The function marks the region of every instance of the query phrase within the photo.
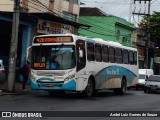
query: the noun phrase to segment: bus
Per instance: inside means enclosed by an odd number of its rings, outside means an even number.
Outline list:
[[[122,44],[110,41],[106,41],[98,38],[93,38],[83,37],[71,34],[51,34],[49,35],[39,35],[34,37],[31,47],[31,56],[30,60],[31,64],[31,75],[30,73],[31,88],[34,90],[43,90],[48,91],[49,95],[53,95],[56,93],[62,93],[67,91],[76,92],[80,92],[89,97],[94,95],[96,93],[101,90],[113,90],[117,94],[124,94],[128,87],[135,85],[138,81],[138,70],[137,49],[135,48],[124,46]]]

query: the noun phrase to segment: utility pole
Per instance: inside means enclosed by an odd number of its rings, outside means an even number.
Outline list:
[[[131,22],[132,12],[132,6],[133,0],[130,0],[129,11],[129,16],[128,20],[131,24],[132,20]]]
[[[147,38],[145,42],[146,49],[145,50],[146,57],[144,65],[144,66],[147,70],[149,67],[149,61],[148,60],[149,56],[148,58],[149,53],[148,55],[149,50],[150,36],[150,12],[151,0],[149,0],[148,3],[148,10],[147,23]]]
[[[9,62],[8,77],[8,92],[14,92],[15,86],[15,82],[16,66],[17,52],[18,38],[18,34],[19,24],[20,8],[20,0],[14,0],[14,11],[13,15],[12,28],[12,36],[10,46],[10,51]]]
[[[148,54],[149,49],[150,37],[150,14],[151,0],[139,0],[134,0],[135,3],[135,1],[139,1],[140,4],[142,2],[140,1],[144,1],[146,5],[146,2],[148,1],[148,13],[147,14],[141,13],[134,13],[132,14],[142,15],[146,15],[147,17],[147,26],[146,31],[147,35],[145,39],[145,57],[144,64],[144,68],[147,69],[149,68],[149,62],[148,57],[149,59]]]

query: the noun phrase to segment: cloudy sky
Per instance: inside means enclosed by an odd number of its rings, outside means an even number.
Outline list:
[[[103,11],[108,14],[114,15],[125,19],[128,20],[129,20],[129,11],[133,12],[147,14],[148,12],[148,1],[146,4],[143,2],[139,3],[137,0],[134,4],[134,0],[131,0],[132,5],[131,6],[130,8],[130,0],[81,0],[82,3],[85,3],[85,5],[81,5],[81,7],[97,7]],[[151,14],[154,11],[160,12],[160,0],[151,0]],[[135,15],[131,14],[131,22],[135,24],[140,22],[140,21],[142,17],[142,16]]]

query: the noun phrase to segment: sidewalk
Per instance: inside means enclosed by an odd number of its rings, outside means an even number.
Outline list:
[[[24,90],[22,90],[22,83],[21,82],[17,82],[16,80],[15,85],[15,87],[14,92],[9,92],[7,91],[8,87],[8,83],[6,82],[0,85],[0,95],[14,95],[21,94],[25,94],[31,91],[31,88],[29,84],[26,84],[26,89]]]

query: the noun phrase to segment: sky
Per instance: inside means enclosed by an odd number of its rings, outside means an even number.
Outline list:
[[[134,0],[131,0],[131,8],[130,5],[130,0],[79,0],[83,3],[85,3],[85,5],[81,5],[81,7],[96,7],[100,9],[106,13],[112,15],[126,19],[128,21],[130,21],[130,19],[132,23],[137,24],[141,21],[142,17],[142,15],[134,15],[132,14],[133,12],[147,14],[148,12],[148,1],[146,4],[144,1],[140,3],[138,2],[140,1],[136,1],[134,4]],[[151,0],[151,5],[150,9],[151,8],[150,12],[152,15],[153,11],[155,11],[160,12],[160,0]],[[130,15],[128,14],[131,13]],[[132,17],[129,17],[130,16]]]

